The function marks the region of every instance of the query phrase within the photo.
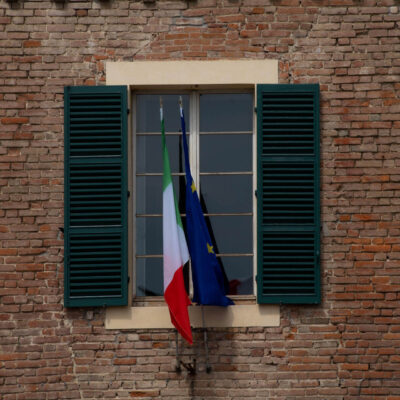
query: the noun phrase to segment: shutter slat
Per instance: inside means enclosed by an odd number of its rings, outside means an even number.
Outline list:
[[[258,302],[263,303],[318,303],[320,299],[319,265],[319,85],[260,85],[257,92],[258,128],[258,189]]]
[[[126,150],[122,148],[123,135],[122,126],[126,124],[126,95],[110,93],[102,94],[100,90],[104,91],[104,87],[98,87],[96,93],[96,89],[92,90],[86,94],[70,91],[70,105],[68,115],[68,120],[70,140],[70,149],[71,157],[83,157],[87,155],[96,156],[106,156],[111,155],[120,156]],[[82,90],[88,90],[84,86]]]
[[[125,87],[67,87],[65,91],[65,251],[65,304],[69,307],[119,305],[127,305],[127,180],[127,93]]]
[[[285,86],[288,90],[284,93],[280,93],[279,87],[274,85],[276,90],[261,95],[258,99],[260,106],[256,109],[260,109],[259,124],[262,130],[260,134],[261,139],[262,155],[301,155],[305,154],[313,155],[314,147],[314,112],[314,96],[289,91],[288,86],[300,86],[298,85],[281,85],[281,87]],[[271,129],[274,135],[270,137]]]

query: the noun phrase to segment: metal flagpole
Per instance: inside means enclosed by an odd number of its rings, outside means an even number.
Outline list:
[[[204,307],[205,306],[201,305],[202,319],[203,330],[204,338],[205,349],[206,359],[206,372],[209,373],[211,372],[211,367],[209,363],[209,356],[208,343],[207,330],[205,324]]]
[[[175,339],[176,343],[176,372],[181,372],[181,363],[179,351],[179,343],[178,332],[176,329],[176,335]]]
[[[182,366],[188,371],[190,375],[195,375],[196,373],[196,359],[194,358],[192,364],[183,362],[181,359],[181,355],[179,352],[179,337],[177,329],[176,331],[176,335],[175,339],[176,343],[176,365],[175,369],[177,373],[181,373],[182,371],[181,365]]]

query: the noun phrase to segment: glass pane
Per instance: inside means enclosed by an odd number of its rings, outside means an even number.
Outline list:
[[[136,286],[137,296],[163,296],[163,261],[162,257],[158,258],[140,258],[136,260]]]
[[[218,258],[221,263],[227,276],[229,283],[229,294],[236,295],[253,294],[253,257],[234,257],[224,256]]]
[[[203,212],[211,213],[229,213],[252,212],[252,175],[203,175],[200,177]]]
[[[242,135],[200,135],[200,172],[239,172],[252,171],[252,135],[248,134]]]
[[[140,176],[136,177],[136,214],[162,214],[162,192],[163,194],[162,181],[163,177],[161,176]],[[180,211],[184,213],[185,189],[185,176],[173,176],[173,184],[176,198],[178,202]]]
[[[209,228],[210,234],[214,244],[214,250],[218,253],[253,253],[252,226],[252,216],[212,216],[210,217],[206,217],[206,221],[209,221],[212,229]]]
[[[162,217],[136,217],[136,255],[162,255],[163,251],[162,242]]]
[[[200,132],[224,132],[247,131],[252,131],[253,113],[253,95],[250,93],[230,93],[226,94],[200,94]]]
[[[179,110],[179,97],[182,96],[183,104],[185,115],[186,128],[188,132],[190,128],[189,121],[190,121],[189,106],[189,95],[169,94],[141,94],[136,96],[137,106],[136,108],[137,112],[136,129],[138,133],[147,132],[160,132],[160,96],[162,97],[163,101],[165,128],[165,132],[178,132],[181,130],[181,126]]]
[[[162,216],[158,217],[136,217],[136,255],[163,255],[163,243],[162,220]],[[185,227],[185,219],[186,218],[182,217],[182,222]]]
[[[162,173],[163,169],[162,146],[161,135],[153,135],[151,136],[137,135],[136,162],[136,173]],[[166,143],[169,155],[171,170],[171,172],[184,172],[184,155],[181,135],[166,135]],[[188,142],[189,144],[189,135],[187,135]]]

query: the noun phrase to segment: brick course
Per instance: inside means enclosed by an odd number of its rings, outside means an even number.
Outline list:
[[[310,398],[331,400],[354,399],[400,400],[400,215],[399,211],[400,179],[400,3],[396,0],[243,0],[231,2],[220,0],[172,1],[74,1],[0,0],[0,398],[5,400],[40,399],[243,399],[292,400]],[[184,59],[278,59],[280,83],[317,83],[321,84],[322,274],[323,300],[320,306],[282,306],[280,328],[212,329],[209,333],[212,374],[205,373],[202,333],[196,331],[194,348],[184,348],[185,355],[195,354],[199,371],[196,376],[175,372],[174,334],[170,331],[105,331],[103,309],[66,310],[63,306],[63,220],[63,86],[68,85],[105,84],[105,61]]]

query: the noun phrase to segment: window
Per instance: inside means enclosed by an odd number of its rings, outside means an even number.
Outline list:
[[[178,103],[179,96],[183,99],[191,157],[191,168],[209,228],[215,251],[229,283],[231,295],[254,295],[253,212],[253,118],[254,108],[252,91],[235,91],[225,92],[208,90],[176,93],[135,93],[133,103],[135,112],[133,112],[135,137],[134,142],[136,174],[136,219],[134,224],[136,236],[136,296],[163,296],[162,244],[162,198],[161,194],[162,180],[162,161],[159,113],[159,100],[162,95],[165,117],[167,144],[170,156],[175,191],[182,213],[184,213],[185,187],[184,155],[182,149]],[[185,226],[185,214],[181,215]]]
[[[160,173],[157,138],[159,134],[158,99],[161,87],[164,94],[165,109],[170,102],[174,110],[165,112],[168,132],[168,143],[171,159],[179,159],[179,119],[167,117],[177,113],[176,96],[181,93],[184,97],[194,178],[203,196],[222,262],[231,280],[237,279],[244,270],[249,277],[250,264],[256,266],[254,286],[240,287],[238,294],[257,293],[257,303],[317,303],[320,297],[319,266],[319,85],[264,85],[270,78],[262,71],[271,70],[269,59],[256,61],[164,62],[149,73],[149,63],[116,63],[117,73],[107,66],[107,74],[117,77],[111,83],[124,83],[124,86],[78,87],[65,89],[65,306],[127,305],[132,296],[128,295],[128,287],[135,287],[136,295],[160,294],[160,278],[152,279],[146,270],[160,270],[161,259],[157,241],[149,242],[155,220],[161,220],[160,207],[152,194]],[[235,322],[235,313],[241,306],[229,307],[225,320],[220,311],[213,316],[214,326],[254,326],[265,325],[264,310],[276,310],[273,325],[279,322],[279,308],[257,308],[261,317],[256,322],[244,317],[249,309],[244,310],[239,322]],[[247,219],[251,240],[240,247],[224,241],[230,223],[217,223],[217,219]],[[233,106],[226,108],[227,100],[237,96],[248,104],[252,115],[254,103],[257,113],[247,126],[239,126]],[[156,327],[145,323],[132,326],[132,310],[144,307],[134,307],[122,311],[113,308],[107,309],[106,325],[112,329],[120,326],[110,323],[118,313],[129,321],[123,327]],[[132,156],[136,171],[131,180],[128,159],[128,142],[134,138]],[[232,118],[230,126],[221,128],[214,117],[225,113]],[[137,214],[135,225],[128,229],[128,210],[134,200],[136,204],[129,214]],[[158,118],[148,119],[145,109],[155,103]],[[177,191],[183,170],[177,162],[174,169]],[[137,253],[140,263],[135,277],[129,266]],[[237,184],[247,188],[239,195],[228,192]],[[138,114],[131,119],[137,126],[129,127],[128,109]],[[253,129],[258,139],[249,146],[248,139]],[[130,96],[127,83],[131,84],[134,101],[129,105]],[[239,146],[242,151],[240,155],[228,158]],[[147,321],[150,315],[144,311],[141,318]],[[128,274],[136,281],[128,286]],[[139,238],[136,231],[150,233]],[[222,195],[220,179],[225,181]],[[251,120],[241,116],[240,123]],[[271,81],[276,82],[276,75],[271,74]],[[232,203],[224,201],[228,194]],[[218,113],[211,113],[216,107],[220,109]],[[167,79],[171,87],[164,88]],[[218,156],[223,148],[224,158]],[[249,169],[249,153],[252,165]],[[135,311],[135,323],[139,320]]]

